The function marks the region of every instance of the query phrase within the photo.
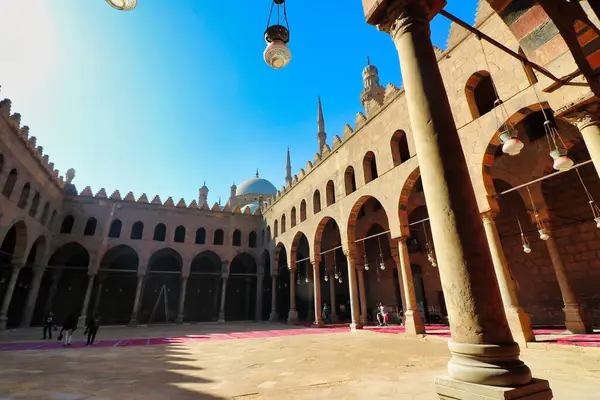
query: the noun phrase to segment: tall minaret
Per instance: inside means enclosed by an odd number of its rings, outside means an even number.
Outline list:
[[[291,164],[290,151],[288,146],[287,153],[286,173],[286,179],[285,177],[286,184],[292,184]]]
[[[198,207],[202,207],[205,204],[207,204],[207,198],[209,190],[207,186],[206,185],[206,181],[204,181],[204,185],[200,188],[199,192],[199,196]]]
[[[233,210],[237,207],[236,196],[237,187],[234,182],[230,189],[230,193],[229,204],[231,209]]]
[[[385,88],[381,86],[377,67],[371,64],[368,56],[367,59],[367,65],[362,73],[364,90],[361,93],[361,103],[368,114],[369,111],[368,106],[371,101],[376,101],[379,105],[383,104],[385,93]]]
[[[322,155],[323,149],[326,143],[327,135],[325,131],[325,124],[320,96],[319,95],[318,104],[318,132],[317,134],[319,154]]]

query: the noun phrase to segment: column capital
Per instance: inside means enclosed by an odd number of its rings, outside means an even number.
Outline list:
[[[395,20],[394,16],[401,10],[411,9],[413,7],[417,7],[424,10],[428,20],[430,20],[446,5],[446,0],[362,0],[366,20],[368,24],[375,25],[380,31],[390,32],[390,25]]]
[[[578,116],[572,120],[577,127],[580,131],[590,126],[600,126],[600,114],[583,114]]]
[[[481,214],[482,221],[485,223],[494,223],[497,214],[496,212],[492,210],[489,210],[482,213]]]
[[[405,33],[411,31],[419,30],[429,35],[430,31],[429,23],[430,5],[428,0],[407,0],[394,3],[394,5],[389,7],[387,15],[388,20],[382,24],[378,25],[378,29],[389,32],[394,42]]]
[[[221,277],[223,280],[227,280],[229,278],[229,274],[227,273],[225,273],[221,275]]]

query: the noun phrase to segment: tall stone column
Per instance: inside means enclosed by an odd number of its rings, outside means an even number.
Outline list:
[[[320,271],[320,266],[318,262],[313,262],[313,270],[314,298],[314,306],[315,318],[314,322],[315,326],[320,327],[324,327],[324,322],[322,316],[321,292]]]
[[[481,215],[488,242],[496,275],[507,319],[514,339],[521,345],[525,345],[525,343],[535,341],[535,337],[532,329],[530,317],[522,308],[519,304],[516,289],[516,285],[510,273],[509,269],[495,221],[495,213],[489,211]]]
[[[348,281],[350,292],[351,318],[351,322],[350,326],[351,330],[363,329],[363,325],[360,321],[359,301],[359,297],[357,284],[356,277],[356,266],[354,257],[348,253],[344,253],[347,259],[348,271]]]
[[[138,320],[137,320],[142,296],[143,292],[144,279],[144,275],[138,275],[138,279],[132,312],[129,323],[129,326],[134,327],[138,325]]]
[[[269,320],[274,322],[279,320],[279,318],[277,310],[277,283],[278,275],[271,275],[272,284],[271,299],[271,311],[270,315]]]
[[[106,274],[103,274],[98,277],[98,285],[97,289],[96,296],[94,303],[92,315],[95,317],[98,313],[99,307],[101,301],[103,290],[103,288],[104,282],[106,278]]]
[[[314,285],[315,284],[311,285],[310,279],[308,283],[307,281],[308,306],[307,319],[309,321],[315,321],[315,310],[313,306],[314,304]]]
[[[225,313],[226,295],[227,283],[228,279],[228,275],[223,275],[222,278],[222,284],[221,299],[219,315],[217,323],[225,323]]]
[[[294,324],[298,322],[298,313],[296,309],[296,268],[291,268],[290,271],[290,309],[288,315],[288,324]]]
[[[79,319],[79,326],[85,326],[87,319],[87,314],[89,307],[89,305],[94,284],[95,274],[88,274],[88,283],[83,303]]]
[[[425,327],[422,316],[418,309],[413,278],[410,258],[406,241],[408,236],[403,236],[399,238],[398,245],[400,268],[402,282],[406,308],[404,311],[404,324],[407,333],[416,335],[417,334],[425,334]]]
[[[11,277],[3,300],[2,307],[0,310],[0,331],[6,329],[7,322],[8,318],[7,316],[12,297],[19,275],[22,265],[17,265],[12,267]]]
[[[59,282],[63,272],[62,268],[54,269],[52,276],[52,280],[50,288],[47,297],[44,309],[43,318],[52,310],[53,301],[57,291]]]
[[[591,112],[590,113],[586,113],[576,120],[575,122],[581,133],[598,175],[600,176],[600,113],[596,114]]]
[[[37,301],[39,290],[46,268],[44,267],[35,267],[34,270],[33,277],[30,285],[28,294],[22,316],[20,326],[20,328],[26,328],[31,326],[32,319],[35,308]]]
[[[221,287],[221,279],[222,278],[218,277],[215,280],[215,286],[213,298],[213,303],[211,317],[211,321],[216,321],[218,320],[219,308],[219,304],[218,300]]]
[[[364,279],[364,265],[357,265],[358,285],[359,290],[360,308],[360,323],[364,325],[368,323],[368,312],[367,308],[366,293]]]
[[[255,321],[262,321],[263,301],[263,290],[264,274],[258,274],[257,277],[256,293],[255,314]]]
[[[593,333],[592,327],[572,287],[559,251],[553,236],[550,231],[549,224],[545,223],[550,235],[550,237],[545,242],[547,247],[560,289],[564,304],[563,310],[565,314],[565,323],[567,330],[573,333],[580,334]]]
[[[482,392],[510,391],[512,396],[524,390],[551,394],[547,384],[539,388],[515,388],[530,384],[532,380],[530,369],[519,359],[519,345],[514,342],[504,313],[499,289],[465,158],[430,37],[429,18],[445,5],[444,0],[392,0],[386,1],[364,0],[363,4],[368,22],[390,33],[398,50],[407,106],[416,152],[419,156],[419,167],[432,228],[432,234],[437,252],[440,275],[450,316],[452,340],[448,343],[452,357],[448,365],[449,377],[437,378],[436,385],[440,398],[475,398],[476,391],[482,397],[491,395]]]
[[[339,321],[339,317],[337,313],[336,295],[335,284],[334,273],[331,271],[326,271],[329,275],[329,281],[330,295],[331,321],[333,322],[337,322]]]
[[[176,320],[176,324],[180,324],[179,325],[183,324],[185,307],[185,301],[188,276],[183,275],[181,279],[181,286],[179,299],[178,314]]]

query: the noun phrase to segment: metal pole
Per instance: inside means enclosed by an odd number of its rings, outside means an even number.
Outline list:
[[[383,235],[384,235],[390,232],[388,229],[387,231],[376,234],[360,239],[355,240],[354,243],[356,243],[367,240],[368,239],[376,237]]]

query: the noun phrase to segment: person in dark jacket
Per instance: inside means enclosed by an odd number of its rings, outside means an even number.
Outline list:
[[[43,331],[43,339],[45,340],[47,337],[47,332],[48,334],[48,338],[52,340],[52,330],[55,324],[55,318],[54,314],[50,311],[44,320]]]
[[[96,316],[95,318],[91,318],[88,320],[86,329],[87,335],[87,346],[92,345],[93,345],[101,322],[100,316]]]
[[[64,333],[63,344],[65,347],[71,345],[72,336],[73,332],[77,330],[78,316],[75,314],[70,314],[65,321],[62,329],[61,334]]]

